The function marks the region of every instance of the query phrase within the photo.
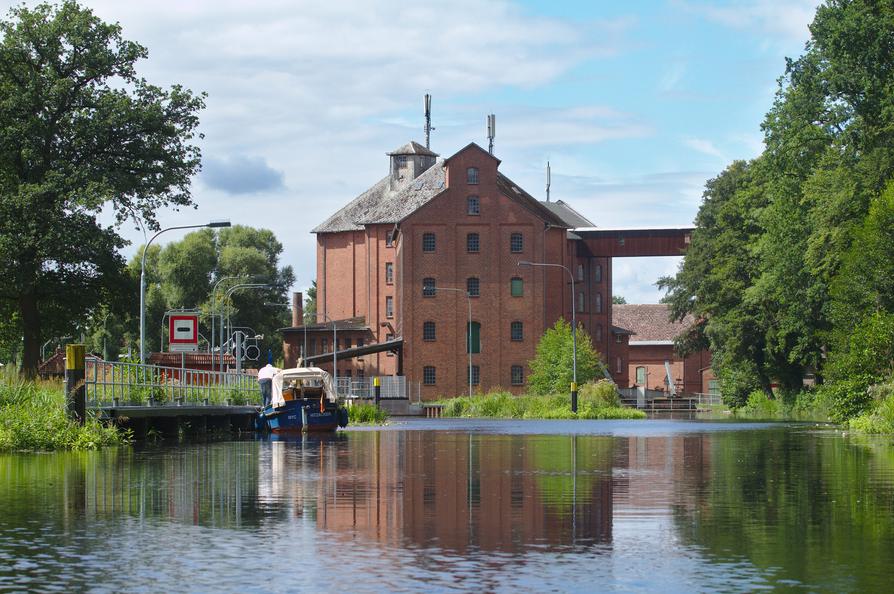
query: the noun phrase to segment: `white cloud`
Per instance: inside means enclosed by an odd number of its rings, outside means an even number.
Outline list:
[[[706,139],[696,138],[683,138],[683,144],[692,149],[703,154],[718,158],[723,161],[728,161],[727,157],[722,152],[712,141]]]
[[[808,24],[812,22],[819,0],[734,0],[725,4],[693,2],[679,0],[674,4],[707,19],[732,28],[754,31],[762,35],[768,35],[786,43],[796,42],[801,43],[805,42],[809,36]]]

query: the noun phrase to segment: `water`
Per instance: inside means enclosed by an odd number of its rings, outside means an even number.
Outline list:
[[[648,591],[677,592],[774,590],[816,592],[888,592],[894,571],[894,447],[889,439],[859,438],[813,426],[662,421],[491,421],[415,420],[382,429],[352,430],[325,437],[152,446],[85,453],[0,455],[0,590],[122,592],[277,592]]]

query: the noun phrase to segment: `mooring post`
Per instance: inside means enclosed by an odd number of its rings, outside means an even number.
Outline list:
[[[85,362],[85,344],[66,344],[65,370],[66,404],[68,416],[76,420],[81,424],[85,422],[86,408]]]
[[[380,404],[380,400],[381,388],[380,379],[377,375],[373,378],[374,394],[374,400],[376,408],[378,408]]]
[[[571,409],[573,413],[576,413],[578,409],[578,390],[577,383],[573,381],[571,384]]]

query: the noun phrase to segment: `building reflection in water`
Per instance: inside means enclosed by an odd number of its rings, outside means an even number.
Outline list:
[[[650,517],[695,509],[698,496],[710,479],[709,436],[640,437],[470,434],[457,432],[391,430],[346,432],[329,437],[299,437],[288,440],[231,442],[141,451],[124,449],[55,458],[46,476],[60,477],[58,465],[64,465],[63,515],[91,520],[120,515],[162,519],[206,526],[251,529],[300,522],[338,537],[367,539],[398,547],[436,547],[461,554],[476,550],[513,553],[531,547],[547,550],[572,546],[611,547],[617,539],[614,528],[619,518],[644,512]]]

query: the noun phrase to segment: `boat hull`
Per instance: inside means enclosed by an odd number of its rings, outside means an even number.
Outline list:
[[[319,408],[319,400],[292,400],[279,407],[267,406],[258,415],[272,433],[320,432],[333,432],[340,426],[347,426],[347,411],[342,408],[328,408],[321,412]]]

